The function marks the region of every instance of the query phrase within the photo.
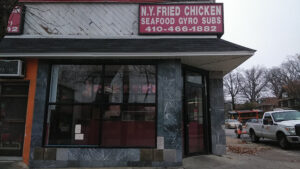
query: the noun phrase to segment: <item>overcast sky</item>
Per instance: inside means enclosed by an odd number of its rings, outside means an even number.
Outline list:
[[[274,66],[278,66],[290,55],[300,54],[300,0],[218,0],[216,1],[224,3],[225,27],[225,32],[222,38],[223,39],[257,50],[254,56],[242,64],[239,68],[249,68],[255,65],[260,65],[269,68]]]

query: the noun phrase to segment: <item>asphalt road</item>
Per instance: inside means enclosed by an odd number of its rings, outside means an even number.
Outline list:
[[[225,129],[225,132],[226,136],[233,138],[236,138],[236,135],[234,131],[236,130],[234,129]],[[251,141],[249,135],[245,134],[243,135],[241,135],[241,139],[247,141],[251,142],[249,141]]]

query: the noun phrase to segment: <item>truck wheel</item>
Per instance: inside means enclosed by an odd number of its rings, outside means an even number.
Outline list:
[[[259,141],[259,137],[256,136],[254,131],[251,131],[250,134],[251,141],[254,142],[254,143]]]
[[[287,140],[285,135],[281,133],[279,136],[279,144],[282,149],[288,149],[290,146],[290,144]]]

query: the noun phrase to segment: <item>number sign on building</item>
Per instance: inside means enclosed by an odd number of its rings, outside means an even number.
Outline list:
[[[7,27],[7,34],[21,34],[23,33],[24,17],[25,10],[25,6],[17,5],[13,10],[10,15]]]

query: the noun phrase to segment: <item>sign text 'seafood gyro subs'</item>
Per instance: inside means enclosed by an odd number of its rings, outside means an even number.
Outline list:
[[[215,34],[222,35],[224,31],[223,24],[223,4],[217,4],[158,4],[157,5],[145,4],[140,5],[139,12],[139,33],[142,34]]]

